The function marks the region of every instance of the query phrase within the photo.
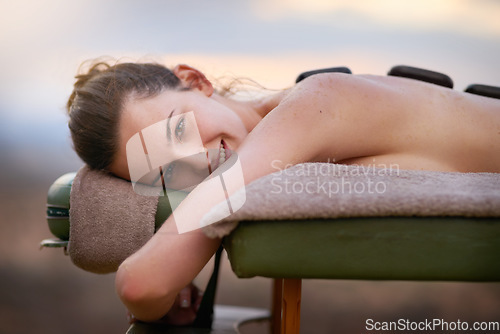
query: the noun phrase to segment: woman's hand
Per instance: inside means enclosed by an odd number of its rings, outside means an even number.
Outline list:
[[[197,288],[193,283],[182,289],[176,297],[175,301],[168,313],[162,318],[154,322],[178,326],[190,325],[195,319],[203,296],[203,292]],[[127,316],[129,323],[135,323],[137,320],[129,310]]]
[[[198,289],[194,284],[190,284],[179,292],[172,307],[168,313],[160,320],[163,323],[179,326],[191,324],[195,319],[203,296],[203,292]]]

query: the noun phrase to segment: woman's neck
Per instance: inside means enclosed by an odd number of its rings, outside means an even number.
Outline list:
[[[234,111],[241,118],[249,132],[272,110],[278,105],[289,90],[287,89],[259,99],[246,101],[247,100],[237,100],[215,94],[214,97],[218,101]]]
[[[261,119],[265,117],[268,113],[279,105],[285,96],[289,93],[290,89],[285,89],[276,93],[262,98],[255,101],[255,107],[257,112],[261,118]]]

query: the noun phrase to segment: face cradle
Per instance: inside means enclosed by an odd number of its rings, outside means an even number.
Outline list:
[[[119,126],[119,148],[117,156],[110,170],[117,176],[130,180],[126,152],[126,145],[130,138],[140,131],[156,123],[170,119],[168,130],[168,135],[172,138],[172,142],[184,142],[196,137],[192,126],[183,115],[192,111],[203,147],[212,153],[211,165],[212,170],[216,168],[219,162],[223,162],[224,158],[228,158],[231,152],[237,149],[248,133],[241,118],[231,109],[200,90],[195,89],[188,91],[165,91],[153,97],[143,98],[132,95],[125,104],[122,113]]]

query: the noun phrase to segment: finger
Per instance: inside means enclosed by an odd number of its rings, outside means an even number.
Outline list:
[[[204,293],[203,291],[199,290],[198,289],[196,295],[196,300],[194,302],[194,306],[196,311],[198,311],[200,307]]]
[[[191,305],[191,290],[189,287],[184,287],[179,293],[180,308],[189,308]]]
[[[197,312],[200,306],[203,296],[204,292],[198,288],[198,287],[193,284],[190,284],[191,288],[192,304],[194,308],[195,311]]]
[[[136,322],[137,320],[133,314],[129,311],[127,309],[127,320],[129,324],[132,324]]]

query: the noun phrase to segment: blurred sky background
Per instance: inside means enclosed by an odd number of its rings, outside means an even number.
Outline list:
[[[150,59],[172,65],[182,62],[191,64],[213,76],[230,75],[250,77],[270,88],[283,88],[290,85],[300,72],[317,68],[346,65],[355,73],[385,74],[393,65],[406,64],[443,72],[452,77],[456,89],[464,89],[469,83],[500,84],[500,1],[492,0],[360,0],[240,0],[183,1],[79,0],[72,1],[52,0],[0,0],[0,132],[1,166],[16,170],[6,181],[22,180],[27,176],[54,177],[63,170],[78,167],[80,163],[70,149],[64,106],[72,88],[74,77],[82,61],[103,56],[134,61]]]
[[[385,74],[394,65],[406,64],[446,73],[455,81],[455,89],[462,90],[473,82],[500,86],[500,0],[249,0],[119,0],[0,0],[0,333],[32,333],[35,327],[37,332],[88,333],[116,333],[125,330],[90,330],[84,326],[126,326],[123,309],[113,292],[113,278],[88,274],[70,264],[69,259],[56,250],[38,251],[38,241],[51,236],[45,221],[45,198],[49,185],[63,173],[77,170],[82,164],[72,150],[64,107],[80,64],[86,60],[105,56],[120,60],[140,61],[153,60],[170,66],[187,63],[205,72],[209,77],[230,76],[252,78],[266,87],[276,89],[291,86],[300,72],[324,67],[347,66],[355,73]],[[406,314],[440,316],[439,309],[448,315],[480,317],[490,320],[497,319],[500,302],[500,285],[464,285],[457,283],[414,285],[407,283],[333,282],[311,292],[304,282],[304,323],[318,324],[322,321],[338,329],[338,319],[349,324],[348,316],[359,309],[372,315],[377,310],[389,316]],[[222,302],[241,304],[244,293],[258,305],[267,297],[268,282],[263,288],[232,288],[238,284],[254,284],[236,278],[228,272],[224,280]],[[361,320],[355,320],[355,332],[360,332]],[[357,313],[356,317],[363,319],[364,313]],[[480,311],[476,305],[486,306]]]

